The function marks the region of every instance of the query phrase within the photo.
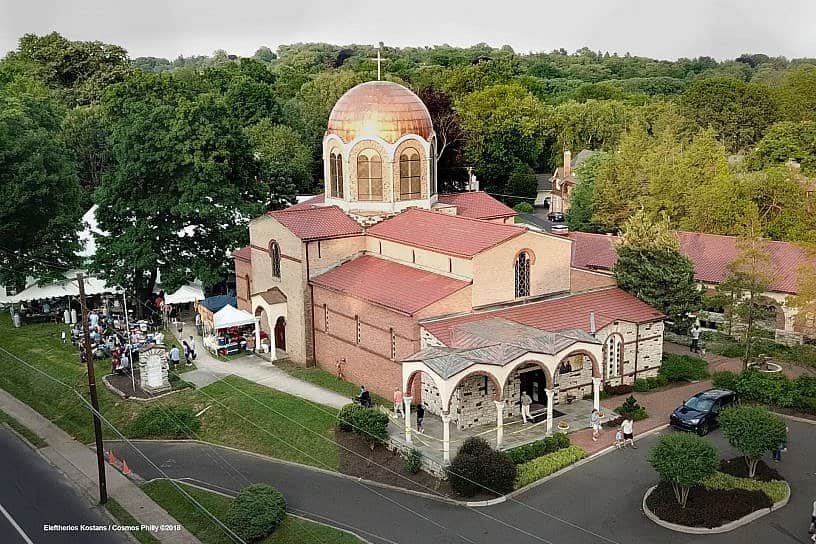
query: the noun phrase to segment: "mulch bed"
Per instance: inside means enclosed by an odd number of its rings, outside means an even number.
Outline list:
[[[424,471],[413,474],[404,469],[402,458],[398,452],[389,450],[384,446],[378,445],[372,450],[367,442],[355,433],[335,430],[335,440],[341,447],[339,451],[339,464],[338,469],[341,473],[403,488],[463,500],[451,488],[447,481],[439,479]],[[470,497],[466,500],[482,500],[492,498],[488,496]]]
[[[721,460],[720,471],[727,474],[743,478],[748,478],[748,468],[744,457],[739,456],[731,459]],[[763,461],[759,460],[756,469],[755,479],[761,481],[785,480],[777,471],[770,467]]]
[[[126,375],[110,374],[106,376],[107,382],[114,387],[123,393],[128,397],[133,397],[143,399],[148,399],[153,397],[156,395],[144,391],[140,386],[140,375],[138,370],[134,370],[133,382],[130,375]],[[132,386],[134,380],[135,381],[136,389],[134,390]]]
[[[699,485],[691,488],[685,509],[681,508],[677,501],[671,484],[662,481],[648,498],[646,502],[650,510],[661,519],[668,522],[693,527],[702,527],[713,528],[738,519],[755,511],[772,507],[772,500],[761,491],[733,490],[707,490]]]

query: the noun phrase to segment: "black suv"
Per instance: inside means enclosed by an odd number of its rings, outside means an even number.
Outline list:
[[[718,416],[722,409],[733,404],[736,400],[736,392],[724,389],[711,389],[697,394],[689,398],[670,415],[670,425],[679,429],[697,432],[701,436],[705,435],[712,429],[718,426]]]

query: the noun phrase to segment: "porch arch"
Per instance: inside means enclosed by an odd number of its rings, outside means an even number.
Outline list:
[[[526,359],[508,368],[506,375],[503,391],[506,389],[507,384],[515,375],[518,370],[526,367],[535,366],[541,369],[545,376],[546,383],[548,388],[552,388],[552,374],[549,368],[544,362],[533,359]]]
[[[475,371],[469,372],[457,378],[450,388],[448,392],[441,398],[443,411],[449,412],[451,400],[454,393],[462,383],[462,382],[471,377],[480,376],[487,377],[494,385],[496,392],[493,399],[495,401],[502,401],[504,388],[495,375],[485,370],[477,370]]]
[[[557,373],[565,361],[569,358],[577,355],[581,355],[586,357],[590,360],[592,368],[592,378],[602,378],[602,376],[598,362],[594,354],[586,350],[578,349],[569,352],[560,357],[554,369],[553,374]],[[554,385],[553,376],[548,374],[548,387],[553,389]]]

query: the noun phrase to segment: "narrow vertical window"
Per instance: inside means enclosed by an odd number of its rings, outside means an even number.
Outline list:
[[[337,198],[343,198],[343,177],[342,154],[333,151],[330,156],[329,160],[330,172],[330,196]]]
[[[355,315],[356,329],[356,343],[359,344],[361,343],[361,323],[360,319],[358,315]]]
[[[621,347],[621,342],[620,337],[616,334],[611,334],[606,343],[606,356],[607,378],[617,377],[620,373]]]
[[[530,260],[529,255],[525,252],[520,252],[516,258],[514,274],[515,274],[515,297],[517,298],[530,296]]]
[[[280,278],[281,274],[281,253],[279,244],[274,240],[270,242],[269,250],[271,262],[272,274],[275,278]]]
[[[382,163],[380,156],[376,151],[368,149],[363,151],[358,155],[357,162],[358,199],[362,201],[377,201],[382,200],[383,194]]]
[[[420,156],[417,150],[413,148],[407,148],[402,153],[400,157],[400,199],[405,200],[418,199],[421,195],[421,163]]]
[[[435,140],[432,140],[430,147],[430,177],[429,182],[430,190],[429,194],[433,195],[437,193],[437,164],[436,147]]]
[[[392,360],[396,360],[397,352],[396,335],[395,331],[392,327],[390,330],[391,342],[391,358]]]
[[[328,332],[329,330],[329,311],[327,306],[328,305],[324,303],[323,307],[324,313],[324,332]]]

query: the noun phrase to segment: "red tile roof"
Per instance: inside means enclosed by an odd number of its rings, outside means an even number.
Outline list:
[[[736,237],[683,231],[676,231],[682,251],[693,263],[695,270],[695,279],[701,282],[715,284],[723,281],[729,276],[728,263],[734,260],[739,254]],[[790,242],[767,241],[765,247],[771,258],[774,280],[769,288],[773,291],[784,293],[797,293],[798,268],[808,262],[806,250]],[[572,264],[576,268],[611,270],[618,258],[613,247],[618,237],[578,232],[573,232],[568,235],[574,241]]]
[[[328,288],[350,296],[378,304],[410,315],[468,286],[469,283],[372,256],[363,255],[310,280],[316,285]]]
[[[437,197],[439,202],[457,207],[457,215],[478,219],[491,219],[503,217],[511,217],[517,215],[515,211],[484,192],[479,191],[477,192],[470,192],[441,194]]]
[[[301,202],[295,204],[287,208],[287,210],[302,209],[311,208],[323,204],[326,196],[322,193],[311,197]]]
[[[527,232],[525,227],[491,222],[457,216],[415,208],[409,208],[394,217],[370,227],[366,232],[371,236],[446,254],[463,257],[471,257],[500,243]]]
[[[247,261],[251,261],[251,246],[246,246],[236,250],[232,253],[232,257],[240,259]]]
[[[663,316],[659,311],[618,288],[602,290],[578,294],[496,310],[481,312],[453,318],[423,322],[422,326],[446,345],[450,345],[452,329],[458,325],[493,318],[501,318],[548,332],[556,332],[574,329],[581,329],[590,333],[590,312],[595,314],[596,329],[600,329],[617,320],[635,323],[645,323],[661,320]]]
[[[299,238],[304,241],[360,235],[364,232],[362,227],[336,206],[318,207],[279,210],[267,213],[278,221]]]

